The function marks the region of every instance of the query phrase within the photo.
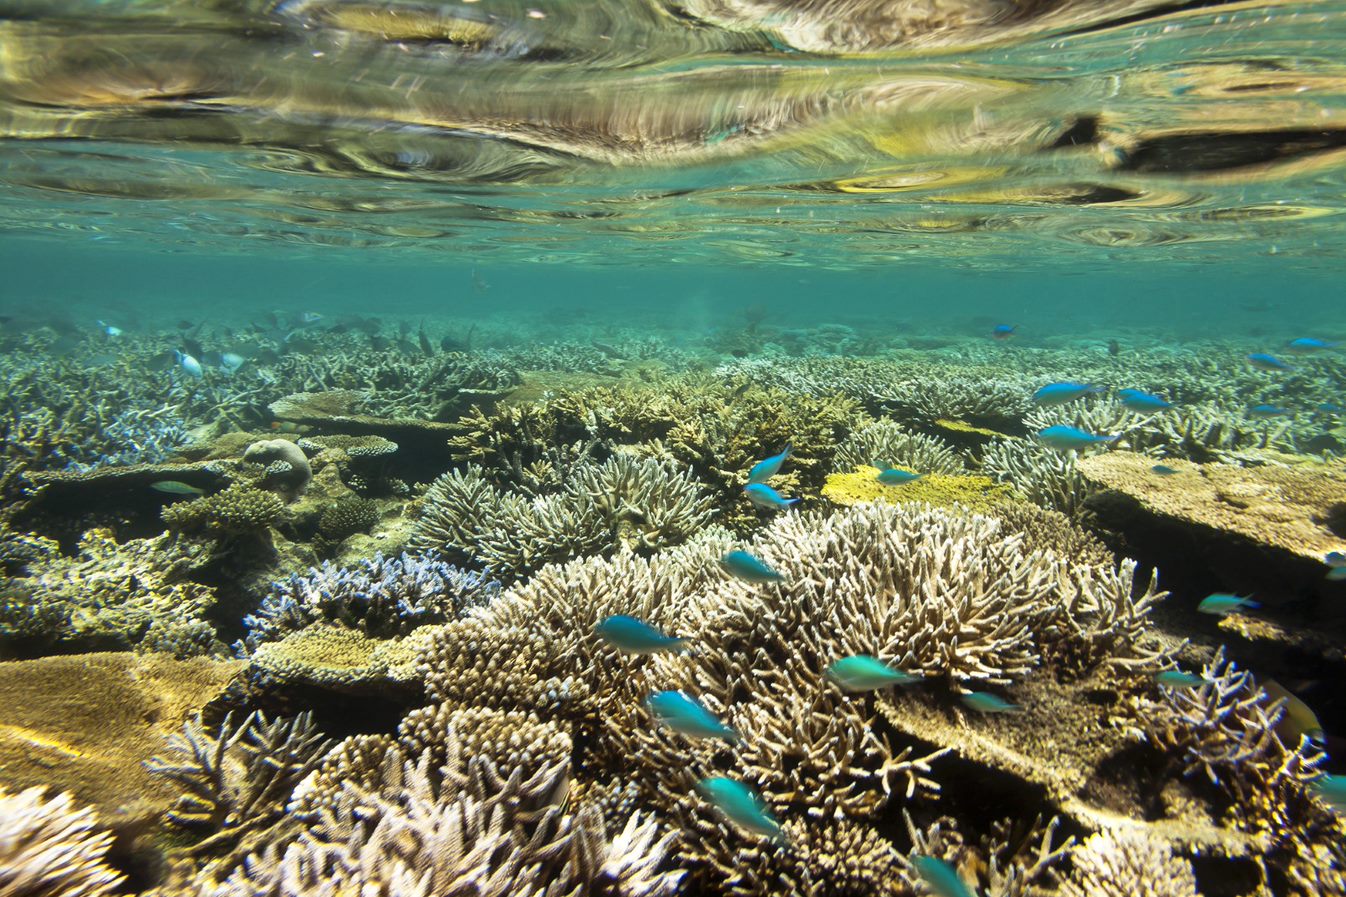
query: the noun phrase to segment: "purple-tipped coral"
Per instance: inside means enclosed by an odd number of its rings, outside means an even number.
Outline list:
[[[483,575],[435,560],[431,555],[408,555],[388,559],[379,554],[352,568],[337,567],[330,562],[275,583],[256,614],[244,619],[250,631],[245,643],[249,649],[320,621],[337,622],[382,639],[403,635],[420,626],[454,619],[469,607],[487,603],[500,591],[500,584]]]

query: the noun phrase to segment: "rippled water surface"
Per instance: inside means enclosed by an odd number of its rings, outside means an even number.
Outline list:
[[[1346,2],[1195,3],[930,0],[477,0],[463,3],[338,0],[6,0],[0,7],[0,226],[14,236],[51,232],[116,243],[289,253],[307,247],[380,248],[482,261],[571,260],[713,264],[738,258],[846,268],[914,256],[990,268],[1177,259],[1220,262],[1278,253],[1326,271],[1340,263],[1346,127]]]

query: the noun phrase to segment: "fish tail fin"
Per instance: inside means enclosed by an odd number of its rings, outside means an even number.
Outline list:
[[[787,499],[784,503],[786,506],[793,505],[801,501],[801,498],[795,498]]]
[[[1243,602],[1244,606],[1248,608],[1256,609],[1261,607],[1261,603],[1254,600],[1248,599]]]
[[[670,648],[674,651],[680,653],[686,653],[691,651],[691,641],[689,637],[674,637],[670,643]]]

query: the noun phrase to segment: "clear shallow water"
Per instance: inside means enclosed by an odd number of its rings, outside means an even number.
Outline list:
[[[0,672],[0,850],[18,818],[5,788],[68,788],[120,837],[106,874],[165,897],[218,897],[221,877],[270,874],[248,851],[289,850],[314,869],[315,843],[359,845],[374,822],[298,820],[287,804],[327,744],[309,741],[278,762],[256,760],[287,733],[247,714],[312,714],[324,737],[385,736],[397,763],[456,739],[388,667],[350,662],[351,632],[388,648],[420,625],[454,627],[463,580],[426,595],[398,580],[374,606],[370,557],[428,546],[435,557],[399,561],[429,577],[444,559],[511,584],[486,614],[522,613],[537,644],[447,634],[440,694],[458,689],[483,755],[515,763],[519,734],[556,761],[546,820],[584,810],[600,848],[641,809],[663,843],[629,864],[688,876],[685,894],[834,894],[921,894],[910,859],[940,853],[986,896],[1020,893],[1002,870],[1048,894],[1162,870],[1210,897],[1338,894],[1346,824],[1316,789],[1343,765],[1343,595],[1321,559],[1342,543],[1343,353],[1305,349],[1287,370],[1257,370],[1247,357],[1304,337],[1346,342],[1341,300],[1346,3],[695,1],[416,2],[0,1],[0,607]],[[1088,459],[1139,491],[1221,478],[1242,542],[1191,522],[1136,515],[1106,477],[1023,436],[1066,423],[1121,436]],[[656,728],[638,707],[673,670],[747,734],[743,748],[704,749]],[[174,802],[155,755],[199,768],[187,744],[219,744],[247,806],[236,817]],[[789,830],[792,850],[773,853],[697,795],[696,777],[725,773],[752,783]],[[668,632],[695,632],[697,651],[649,662],[616,657],[594,638],[596,617],[637,607]],[[919,665],[927,682],[883,696],[839,694],[821,671],[857,650]],[[729,545],[746,545],[792,573],[751,600],[714,562]],[[806,513],[761,511],[742,495],[750,466],[789,443],[796,452],[772,481]],[[1275,678],[1321,717],[1272,726],[1259,686]],[[590,565],[602,588],[546,592],[544,560]],[[1257,594],[1259,613],[1228,622],[1195,609],[1214,591]],[[1034,390],[1062,379],[1108,387],[1058,408],[1035,407]],[[1062,559],[1021,604],[1003,594],[1042,549]],[[535,877],[556,882],[595,862],[560,863],[574,830],[548,845]],[[352,894],[398,864],[374,850],[344,868]],[[1148,840],[1124,862],[1089,833],[1120,824]],[[890,639],[879,611],[919,604],[932,622]],[[1153,416],[1123,409],[1118,388],[1160,392],[1177,406]],[[982,715],[966,692],[987,687],[1024,706],[1024,715]],[[810,554],[842,520],[861,521],[828,569]],[[665,595],[631,570],[664,562],[689,565]],[[404,789],[341,766],[331,776],[415,805]],[[928,473],[889,495],[868,462]],[[1315,543],[1264,551],[1289,513]],[[579,712],[552,688],[560,676],[595,690]],[[1173,687],[1155,677],[1163,665],[1221,680]],[[319,648],[265,656],[256,646],[314,635]],[[464,873],[451,849],[426,861],[444,875]],[[329,623],[342,630],[335,659],[320,650]],[[930,781],[897,772],[911,751]],[[912,581],[847,587],[872,573]],[[461,797],[445,775],[438,808]]]

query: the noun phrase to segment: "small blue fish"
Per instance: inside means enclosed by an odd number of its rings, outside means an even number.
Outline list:
[[[767,458],[757,463],[750,469],[748,481],[749,484],[757,484],[764,483],[779,472],[784,462],[790,456],[791,448],[788,444],[781,453]]]
[[[735,730],[724,724],[695,699],[679,691],[662,691],[651,694],[646,700],[646,707],[658,722],[686,736],[696,738],[719,738],[731,743],[737,743],[739,737]]]
[[[1324,562],[1331,567],[1336,568],[1346,567],[1346,553],[1339,551],[1331,551],[1324,555]]]
[[[230,352],[226,352],[221,355],[220,365],[221,369],[231,374],[237,372],[246,361],[243,357],[235,353]]]
[[[1329,414],[1339,414],[1346,411],[1346,407],[1330,402],[1322,402],[1317,407],[1318,411]]]
[[[1167,670],[1157,674],[1155,678],[1160,685],[1176,688],[1194,688],[1207,684],[1210,680],[1197,674],[1179,670]]]
[[[906,685],[921,681],[922,677],[899,670],[870,655],[853,655],[838,660],[829,665],[826,672],[827,677],[845,691],[850,692],[868,691],[896,685]]]
[[[783,575],[770,567],[762,561],[748,552],[740,550],[735,550],[727,553],[720,559],[720,565],[725,571],[738,578],[753,583],[767,583],[780,582],[784,580]]]
[[[1043,406],[1053,406],[1067,403],[1088,394],[1107,392],[1105,387],[1072,382],[1059,382],[1046,385],[1037,390],[1032,396],[1032,400],[1035,404]]]
[[[894,468],[889,468],[878,473],[875,478],[880,484],[891,486],[895,486],[909,483],[922,478],[925,475]]]
[[[204,490],[179,481],[169,480],[153,482],[149,487],[161,493],[184,496],[197,496],[204,495]]]
[[[1239,596],[1223,593],[1213,593],[1199,603],[1197,610],[1202,613],[1223,616],[1246,608],[1253,609],[1260,607],[1259,603],[1246,596]]]
[[[1038,431],[1036,435],[1038,440],[1049,447],[1059,450],[1078,450],[1115,441],[1120,435],[1103,435],[1091,434],[1073,426],[1065,425],[1055,425]]]
[[[948,863],[932,856],[913,856],[910,861],[924,883],[938,897],[976,897],[976,893],[958,876],[956,870]]]
[[[1336,582],[1346,581],[1346,566],[1335,566],[1330,569],[1325,578],[1327,581]]]
[[[1151,467],[1151,471],[1155,474],[1161,476],[1170,476],[1181,472],[1177,469],[1163,464],[1156,464]]]
[[[1291,413],[1285,408],[1269,404],[1261,404],[1250,407],[1247,413],[1249,417],[1261,419],[1267,419],[1287,415]]]
[[[1289,351],[1299,353],[1310,353],[1322,350],[1336,348],[1340,343],[1309,337],[1304,337],[1291,340],[1287,343],[1286,347]]]
[[[800,498],[785,499],[769,486],[762,483],[750,483],[743,489],[749,501],[757,507],[769,510],[779,510],[784,509],[798,502]]]
[[[179,350],[174,350],[174,354],[176,362],[186,373],[195,379],[201,379],[204,372],[200,362],[194,357]]]
[[[1016,325],[998,324],[993,327],[991,331],[991,338],[998,340],[1007,340],[1011,338],[1015,335]]]
[[[1245,357],[1251,366],[1259,370],[1270,371],[1284,371],[1293,370],[1292,366],[1270,354],[1264,353],[1252,353]]]
[[[121,328],[111,325],[99,319],[97,323],[100,327],[105,335],[110,338],[114,338],[122,336],[124,332]]]
[[[602,620],[595,628],[595,632],[603,641],[624,652],[642,655],[668,651],[675,651],[684,649],[688,640],[684,637],[668,636],[653,627],[634,617],[623,615],[614,615]]]
[[[1118,389],[1118,395],[1123,406],[1129,410],[1141,413],[1147,413],[1160,411],[1172,408],[1173,404],[1158,396],[1135,389]]]
[[[1324,774],[1313,782],[1310,787],[1319,798],[1339,813],[1346,813],[1346,775],[1338,775]]]
[[[994,694],[986,692],[972,692],[959,696],[962,703],[970,709],[983,713],[995,713],[1016,712],[1022,709],[1019,705],[1012,704]]]
[[[757,792],[739,781],[725,777],[711,777],[701,780],[697,785],[697,790],[722,813],[735,824],[754,833],[765,836],[781,845],[785,843],[785,835],[779,823],[769,810]]]
[[[320,313],[311,311],[306,311],[301,314],[301,322],[305,325],[310,325],[322,320],[325,316]]]

